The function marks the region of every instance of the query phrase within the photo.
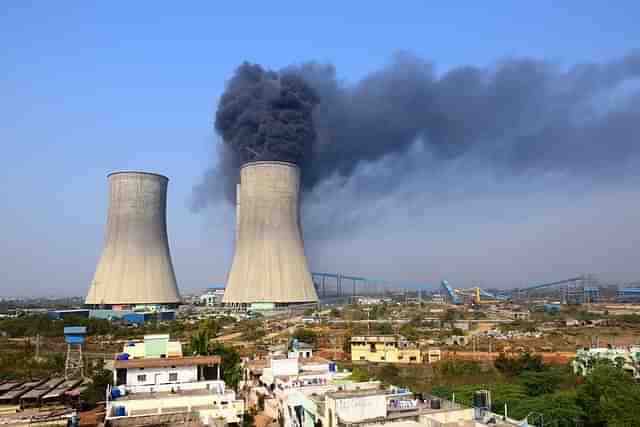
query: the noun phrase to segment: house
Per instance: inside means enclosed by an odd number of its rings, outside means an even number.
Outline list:
[[[442,353],[440,349],[436,348],[431,348],[427,350],[426,355],[426,362],[430,364],[435,363],[436,363],[442,360]]]
[[[589,374],[598,360],[607,360],[612,363],[619,366],[623,369],[631,374],[635,378],[640,380],[640,346],[632,346],[616,348],[612,347],[588,348],[577,350],[575,359],[571,363],[575,374],[585,376]]]
[[[420,350],[416,344],[405,339],[404,337],[391,335],[380,335],[376,336],[353,336],[351,339],[351,349],[352,361],[384,362],[389,363],[422,363],[422,358]]]
[[[300,358],[307,359],[313,357],[313,346],[307,343],[301,342],[295,339],[290,343],[288,354],[288,358]]]
[[[307,394],[292,392],[282,404],[282,426],[287,427],[337,427],[382,425],[396,427],[426,427],[445,426],[450,427],[467,426],[485,426],[485,424],[474,422],[474,409],[464,407],[449,401],[429,396],[425,399],[412,393],[408,390],[391,386],[386,388],[366,386],[365,383],[353,383],[350,387],[339,390],[333,390],[322,393]]]
[[[236,398],[235,392],[228,389],[225,383],[220,378],[221,357],[217,356],[183,356],[181,344],[177,341],[170,341],[169,335],[146,335],[143,341],[127,343],[114,362],[114,387],[107,390],[106,414],[107,424],[113,426],[126,426],[135,424],[137,426],[178,423],[199,419],[202,424],[211,425],[222,419],[226,423],[239,423],[244,413],[244,401]]]

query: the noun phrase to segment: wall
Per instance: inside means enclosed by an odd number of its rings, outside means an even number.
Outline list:
[[[333,425],[337,426],[338,420],[345,422],[357,422],[372,418],[386,417],[387,413],[387,403],[385,395],[380,394],[376,395],[334,399],[329,397],[326,401],[328,408],[332,409],[333,415]]]
[[[297,375],[299,371],[298,359],[290,359],[271,359],[271,366],[272,372],[274,376],[289,375]]]
[[[237,422],[244,411],[244,402],[241,400],[235,400],[235,393],[224,393],[226,394],[184,395],[180,395],[164,397],[157,397],[146,399],[122,400],[117,400],[110,402],[107,408],[108,419],[113,417],[114,408],[120,406],[125,406],[126,417],[116,417],[109,420],[111,424],[115,420],[122,420],[127,419],[131,424],[121,424],[124,425],[135,425],[135,416],[169,413],[174,412],[190,412],[193,410],[197,410],[203,418],[211,416],[212,418],[223,417],[229,422]]]
[[[138,368],[133,368],[127,369],[127,386],[149,385],[193,382],[197,381],[197,366],[193,365],[194,366],[177,366],[174,368],[146,368],[142,369]],[[177,373],[179,378],[175,381],[169,381],[169,373]],[[138,375],[146,375],[146,380],[142,381],[138,381]]]
[[[464,408],[466,409],[450,410],[445,410],[438,412],[431,413],[420,415],[419,420],[420,424],[428,426],[435,424],[431,421],[435,421],[437,423],[449,423],[463,421],[472,421],[474,417],[474,408]]]

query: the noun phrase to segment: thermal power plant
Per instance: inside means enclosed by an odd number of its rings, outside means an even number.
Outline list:
[[[144,319],[145,313],[171,312],[181,301],[169,250],[166,222],[166,205],[168,178],[160,174],[136,171],[121,171],[108,174],[109,200],[105,238],[103,250],[87,295],[85,303],[97,317],[126,317],[137,313],[138,318]]]
[[[240,182],[237,187],[236,228],[235,251],[222,302],[239,308],[264,307],[281,307],[296,304],[317,302],[317,296],[304,252],[299,213],[300,170],[295,164],[277,161],[258,161],[245,164],[240,171]]]

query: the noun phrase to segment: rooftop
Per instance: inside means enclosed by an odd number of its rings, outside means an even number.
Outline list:
[[[152,358],[131,359],[127,360],[114,360],[114,369],[145,368],[156,368],[178,366],[209,365],[220,364],[221,360],[220,356],[189,356],[185,357]]]
[[[142,392],[128,393],[123,396],[118,397],[115,401],[128,401],[139,400],[156,399],[172,397],[178,397],[199,396],[212,395],[234,397],[235,394],[231,391],[227,391],[223,393],[218,392],[218,390],[214,388],[208,389],[204,388],[192,389],[181,389],[179,384],[175,384],[173,392],[169,391],[149,392]]]

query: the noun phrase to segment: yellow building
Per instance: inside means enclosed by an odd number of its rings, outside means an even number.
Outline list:
[[[416,344],[407,340],[400,336],[384,335],[386,336],[353,336],[351,339],[351,353],[352,361],[384,362],[391,363],[422,363],[422,358],[420,350]]]

